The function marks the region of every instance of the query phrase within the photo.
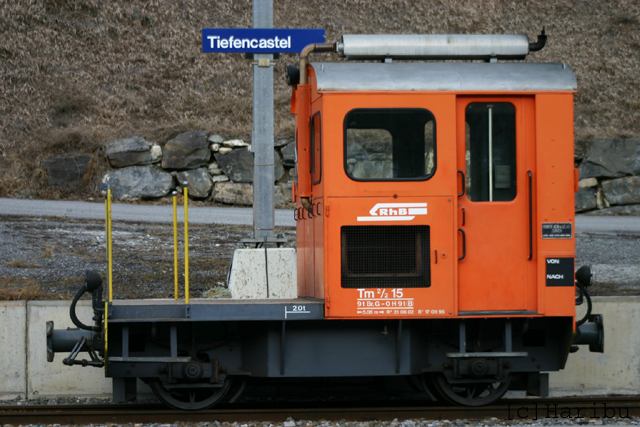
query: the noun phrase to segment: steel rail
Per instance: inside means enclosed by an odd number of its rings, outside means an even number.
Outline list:
[[[504,399],[497,404],[479,407],[413,406],[383,407],[336,407],[335,403],[319,403],[317,408],[310,404],[306,408],[274,407],[273,403],[261,409],[258,405],[235,405],[224,408],[191,412],[172,410],[159,405],[141,404],[118,405],[114,404],[90,405],[64,405],[46,406],[36,405],[6,406],[0,405],[0,424],[46,424],[135,423],[172,423],[177,420],[185,422],[210,421],[230,422],[267,421],[281,422],[291,417],[297,420],[331,420],[368,421],[376,420],[385,421],[396,419],[482,419],[490,417],[507,420],[552,418],[561,419],[575,419],[579,418],[598,419],[636,417],[640,416],[640,395],[631,397],[612,397],[520,399]]]

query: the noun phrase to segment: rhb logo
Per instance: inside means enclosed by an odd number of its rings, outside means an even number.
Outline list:
[[[427,203],[377,203],[369,212],[371,216],[361,216],[357,217],[357,221],[409,221],[414,219],[418,215],[427,215]]]

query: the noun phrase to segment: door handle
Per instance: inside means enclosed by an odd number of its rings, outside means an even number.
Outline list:
[[[464,172],[461,170],[457,170],[458,171],[456,172],[462,176],[462,191],[459,195],[458,193],[458,197],[462,197],[465,193],[466,187],[466,181]]]
[[[463,229],[459,228],[458,231],[460,231],[462,233],[463,241],[463,252],[462,256],[457,259],[459,260],[463,260],[466,256],[466,235]]]

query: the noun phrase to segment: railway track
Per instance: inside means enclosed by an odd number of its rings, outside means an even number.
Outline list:
[[[172,410],[160,405],[114,404],[91,405],[19,406],[0,406],[0,425],[9,424],[16,425],[39,424],[154,423],[192,422],[205,421],[236,422],[263,421],[282,422],[290,418],[298,420],[334,420],[363,421],[403,419],[482,419],[490,417],[506,420],[554,418],[559,419],[604,419],[640,417],[640,396],[635,397],[613,397],[546,399],[504,399],[497,404],[480,407],[411,406],[382,407],[358,406],[330,407],[325,404],[307,405],[303,408],[287,406],[265,407],[238,405],[230,407],[192,412]]]

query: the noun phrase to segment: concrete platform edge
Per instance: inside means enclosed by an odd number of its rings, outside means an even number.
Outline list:
[[[111,379],[105,378],[103,369],[64,366],[61,361],[63,356],[58,354],[52,364],[46,361],[45,321],[53,320],[57,328],[72,327],[68,313],[70,301],[0,301],[0,400],[11,400],[17,398],[61,397],[68,396],[109,398],[111,394]],[[570,355],[565,371],[550,374],[550,388],[552,397],[618,394],[637,394],[637,386],[640,382],[640,329],[633,326],[640,322],[640,297],[594,297],[594,312],[605,315],[605,354],[590,353],[584,345],[578,353]],[[78,312],[80,319],[91,319],[90,301],[80,301]]]

